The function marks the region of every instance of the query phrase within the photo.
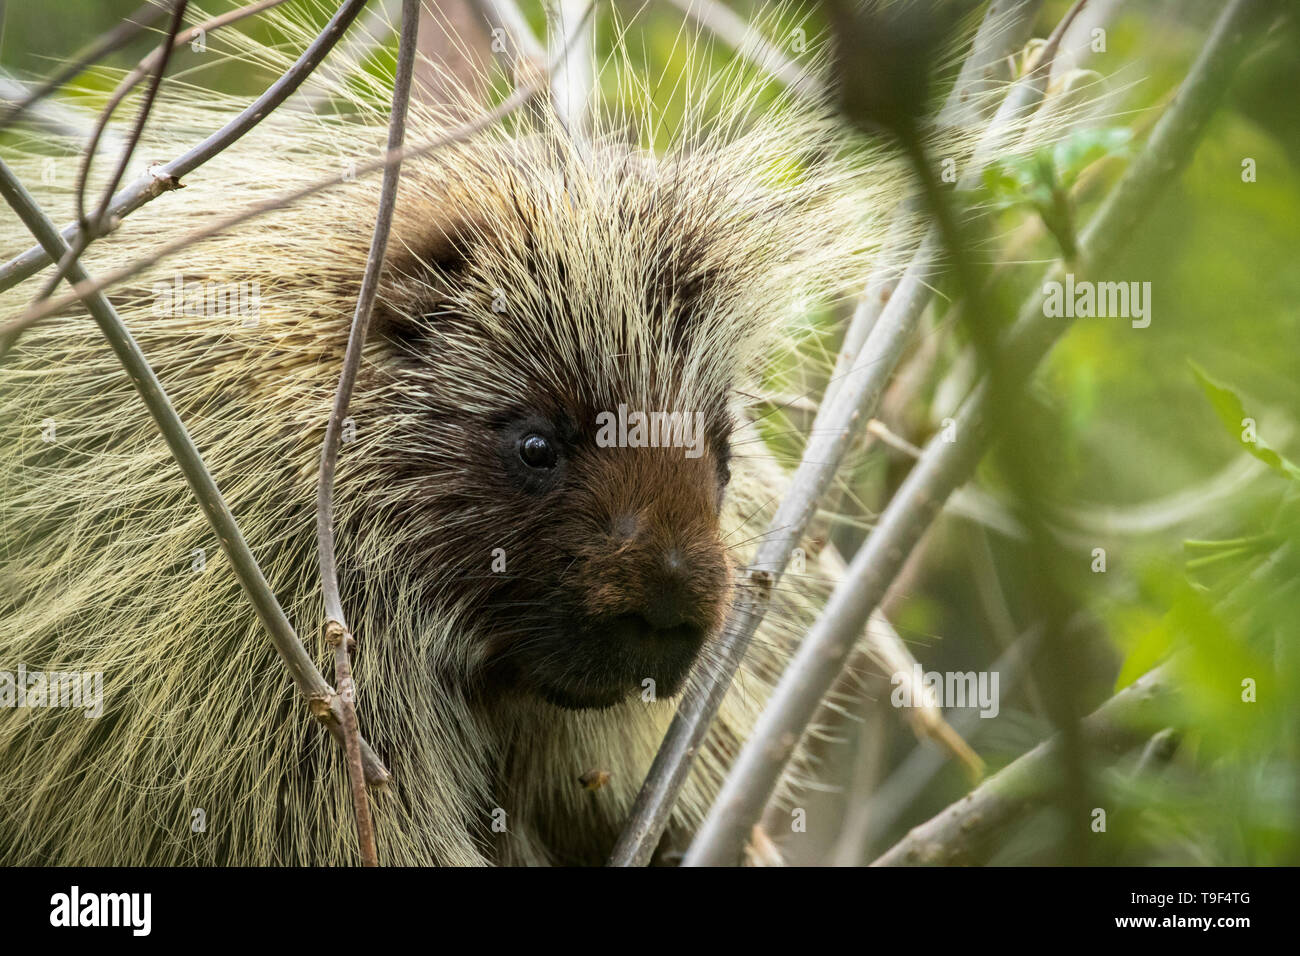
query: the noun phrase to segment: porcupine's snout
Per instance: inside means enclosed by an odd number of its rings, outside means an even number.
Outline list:
[[[674,694],[679,690],[706,641],[720,626],[729,594],[730,574],[717,516],[721,490],[717,461],[711,453],[692,460],[676,448],[608,448],[594,450],[585,477],[590,532],[576,548],[567,583],[572,601],[565,671],[552,698],[572,706],[604,706],[635,693]]]
[[[587,603],[595,620],[607,618],[612,632],[622,641],[679,641],[698,646],[716,622],[720,591],[726,586],[725,564],[713,522],[675,519],[673,502],[663,501],[616,516],[609,529],[609,554],[589,559],[589,565],[605,565],[610,586],[595,580],[585,587]]]

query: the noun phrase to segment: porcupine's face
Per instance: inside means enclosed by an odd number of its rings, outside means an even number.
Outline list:
[[[401,462],[400,489],[411,553],[423,566],[432,590],[469,605],[478,637],[474,655],[491,686],[532,694],[568,708],[603,708],[651,688],[658,697],[675,694],[721,621],[729,598],[730,572],[718,519],[729,478],[731,420],[724,355],[691,370],[690,357],[707,330],[692,317],[691,288],[675,279],[686,271],[674,258],[684,252],[669,241],[632,250],[641,260],[615,265],[628,251],[595,248],[593,242],[537,236],[537,219],[515,206],[518,219],[486,240],[484,231],[453,224],[406,237],[406,319],[386,326],[402,394],[421,394],[408,410],[419,436]]]
[[[730,578],[717,518],[727,479],[727,424],[715,419],[692,448],[603,443],[601,424],[616,442],[620,404],[635,423],[637,406],[611,400],[606,410],[564,394],[538,391],[536,403],[504,411],[485,429],[481,479],[497,498],[496,510],[518,543],[501,551],[505,564],[487,610],[492,669],[507,680],[568,708],[604,707],[652,685],[657,694],[674,694],[680,687],[705,640],[718,628]]]

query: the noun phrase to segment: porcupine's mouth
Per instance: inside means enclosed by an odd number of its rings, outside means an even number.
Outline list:
[[[565,709],[605,709],[638,694],[647,701],[675,695],[682,687],[698,655],[706,636],[701,628],[688,623],[669,628],[655,628],[639,614],[622,614],[608,619],[580,623],[570,631],[569,652],[562,661],[553,658],[540,660],[532,675],[535,688],[544,699]]]

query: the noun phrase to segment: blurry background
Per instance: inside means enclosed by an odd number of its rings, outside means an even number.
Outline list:
[[[1016,404],[1018,442],[990,459],[933,528],[885,605],[891,621],[926,671],[985,671],[1002,658],[1000,714],[986,721],[959,709],[945,715],[994,772],[1050,735],[1062,712],[1084,714],[1174,652],[1179,695],[1142,733],[1152,741],[1114,752],[1083,753],[1086,806],[1107,811],[1104,833],[1089,825],[1084,841],[1067,839],[1063,769],[1047,762],[1039,794],[965,861],[1003,863],[1300,864],[1300,677],[1297,531],[1300,446],[1300,35],[1294,17],[1260,39],[1182,177],[1172,182],[1106,278],[1151,283],[1151,326],[1138,330],[1122,319],[1079,319]],[[801,800],[808,830],[794,833],[784,810],[768,814],[768,833],[791,862],[857,864],[869,861],[971,788],[966,772],[890,705],[890,680],[864,663],[844,688],[848,701],[820,746],[824,786]],[[1056,82],[1084,85],[1098,106],[1085,129],[1046,159],[1071,192],[1074,222],[1083,224],[1136,151],[1196,54],[1223,4],[1209,0],[1105,0],[1091,5],[1055,68]],[[955,412],[976,371],[965,326],[937,295],[879,411],[881,430],[919,447]],[[1022,302],[1061,247],[1032,205],[1043,174],[1022,164],[996,168],[981,188],[960,196],[979,232],[978,261],[1017,264],[999,273],[999,302]],[[31,83],[137,7],[137,0],[0,1],[0,63],[8,80]],[[783,407],[765,451],[794,466],[852,305],[832,302],[806,314],[803,347],[773,374],[773,403]],[[903,448],[869,437],[855,452],[815,533],[849,559],[914,460]],[[596,16],[593,42],[598,58],[610,53],[621,21],[635,65],[661,81],[667,129],[674,123],[673,79],[684,67],[679,32],[699,30],[673,1],[617,2]],[[272,79],[252,67],[182,47],[172,73],[231,94],[254,95]],[[834,20],[821,6],[727,3],[784,50],[793,24],[817,40]],[[1027,469],[1047,491],[1033,516],[1051,531],[1054,553],[1046,558],[1028,543],[1024,505],[1009,492],[1008,469]],[[150,46],[142,39],[80,78],[80,86],[106,93]],[[396,37],[372,19],[375,73],[391,72]],[[1046,37],[1071,4],[1047,0],[1037,14],[1034,36]],[[534,29],[544,36],[546,14],[536,0],[520,4]],[[291,1],[289,6],[323,24],[330,4]],[[241,27],[273,44],[278,38],[255,18]],[[736,55],[719,39],[710,54],[723,65]],[[837,61],[852,68],[857,51],[847,44]],[[241,5],[207,0],[207,15]],[[1008,81],[1024,64],[1016,57],[1001,70]],[[956,11],[976,23],[978,4]],[[1249,418],[1257,441],[1242,443]]]

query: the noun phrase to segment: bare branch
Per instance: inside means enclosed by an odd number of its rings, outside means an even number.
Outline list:
[[[10,336],[50,316],[64,311],[86,295],[102,290],[136,275],[182,249],[274,211],[291,205],[309,196],[342,185],[338,176],[330,176],[282,196],[253,205],[234,215],[162,246],[146,257],[138,259],[107,274],[99,280],[77,282],[70,294],[30,307],[0,329],[0,339]],[[386,153],[384,157],[359,166],[355,171],[356,180],[410,158],[422,156],[442,147],[465,141],[509,115],[546,89],[546,77],[538,77],[521,87],[490,111],[420,145]],[[587,6],[588,17],[594,8],[594,1]],[[568,56],[567,47],[560,56]]]
[[[318,485],[317,518],[317,542],[326,619],[325,628],[328,641],[335,649],[336,677],[344,713],[343,725],[359,844],[364,866],[378,866],[375,838],[361,761],[353,679],[349,654],[355,642],[346,622],[339,592],[333,529],[333,486],[341,433],[361,359],[385,258],[400,177],[400,162],[385,167],[374,233],[347,344],[344,363],[324,439]],[[387,145],[388,153],[400,152],[404,142],[420,19],[420,0],[403,0],[402,25]]]
[[[918,447],[895,433],[883,422],[876,418],[872,418],[867,425],[866,431],[888,446],[912,458],[919,458],[922,452]]]
[[[0,337],[9,336],[51,316],[64,311],[86,295],[102,290],[134,276],[187,247],[269,213],[290,206],[308,196],[337,187],[341,184],[340,177],[331,175],[285,195],[254,204],[234,215],[161,246],[149,255],[110,272],[99,280],[76,283],[71,294],[29,308],[0,329]],[[360,179],[409,158],[421,156],[438,148],[467,140],[511,113],[530,100],[545,87],[545,81],[540,79],[533,84],[518,90],[492,111],[445,134],[415,147],[407,147],[357,167],[354,179]]]
[[[834,476],[843,457],[869,419],[931,293],[925,279],[935,256],[936,240],[927,238],[863,345],[860,354],[823,405],[825,414],[819,415],[789,489],[761,541],[745,587],[741,587],[721,634],[719,658],[688,687],[611,857],[610,865],[645,865],[650,860],[693,759],[758,626],[765,615],[772,586],[785,567]],[[1006,12],[990,10],[976,42],[981,63],[989,54],[988,18],[996,14],[1000,28],[992,33],[1007,43]],[[870,288],[858,308],[864,314],[873,299]],[[865,329],[867,320],[855,315],[854,325]],[[988,137],[1001,136],[1004,131],[994,126]],[[1036,0],[1031,0],[1022,7],[1036,9]]]
[[[177,37],[189,0],[176,0],[167,34],[159,56],[154,59],[153,77],[113,174],[106,185],[93,220],[88,219],[85,212],[85,194],[90,164],[98,143],[112,113],[120,101],[120,97],[113,98],[100,116],[84,155],[76,187],[76,199],[78,230],[76,239],[58,263],[54,273],[36,297],[37,301],[45,300],[58,286],[89,245],[103,220],[108,204],[123,175],[138,144],[150,114],[167,67],[172,49],[171,41]],[[0,339],[0,358],[6,353],[13,343],[14,338],[6,336]]]
[[[343,423],[346,417],[377,293],[391,227],[399,181],[415,53],[415,38],[418,31],[419,0],[403,0],[402,31],[387,145],[388,155],[398,157],[396,161],[385,164],[375,228],[352,322],[342,370],[324,440],[318,485],[317,534],[326,619],[348,629],[339,593],[333,531],[333,482]]]
[[[188,0],[177,0],[173,7],[172,19],[166,38],[154,53],[145,58],[118,87],[101,113],[90,141],[85,149],[76,186],[77,220],[82,234],[88,233],[92,224],[85,215],[85,195],[88,176],[101,136],[117,107],[128,92],[144,76],[152,74],[152,79],[134,127],[119,159],[118,165],[108,183],[93,222],[98,226],[137,146],[178,37]],[[57,285],[63,276],[57,273],[51,285]]]
[[[957,442],[935,438],[881,516],[872,534],[854,557],[845,579],[832,595],[823,614],[802,643],[740,755],[685,862],[696,865],[734,863],[746,838],[824,693],[839,672],[865,622],[885,594],[902,565],[953,489],[969,478],[989,442],[990,387],[986,378],[956,416]],[[1092,272],[1110,262],[1177,171],[1188,161],[1254,31],[1273,0],[1234,0],[1222,15],[1175,100],[1153,131],[1150,141],[1080,238],[1081,261]],[[1009,337],[1002,371],[1009,383],[1024,381],[1068,325],[1063,320],[1045,317],[1041,292],[1027,303]]]
[[[1033,748],[931,820],[912,829],[906,837],[875,860],[871,866],[931,864],[936,865],[960,865],[980,862],[989,836],[1050,795],[1056,776],[1051,769],[1060,758],[1061,739],[1058,735]],[[1149,720],[1173,694],[1170,664],[1164,664],[1141,677],[1080,722],[1081,737],[1091,747],[1120,753],[1150,737]]]
[[[201,456],[144,355],[115,310],[78,262],[72,264],[68,277],[79,287],[88,288],[82,300],[121,362],[163,436],[228,557],[238,578],[302,695],[307,698],[313,715],[341,740],[341,706],[336,693],[321,676],[281,608]],[[49,219],[13,175],[7,165],[0,161],[0,193],[54,260],[63,256],[68,248]],[[362,741],[361,748],[367,779],[373,783],[385,783],[390,775],[369,746]]]
[[[367,0],[345,0],[328,24],[291,67],[259,97],[226,125],[176,159],[146,172],[115,195],[108,209],[108,220],[120,220],[163,193],[179,187],[181,178],[199,167],[245,135],[297,90],[329,52],[363,8]],[[38,245],[0,267],[0,293],[33,275],[52,261],[46,251]],[[74,222],[61,231],[64,240],[72,241],[80,225]]]
[[[355,705],[356,689],[349,656],[356,644],[353,638],[337,621],[328,621],[325,631],[326,644],[333,649],[339,698],[342,708],[342,729],[346,762],[360,852],[364,867],[378,867],[378,861],[374,826],[367,792],[361,748],[361,738]]]
[[[184,14],[187,3],[180,3],[174,16],[177,21],[163,42],[139,62],[136,66],[116,87],[101,114],[84,153],[76,190],[77,200],[78,222],[83,233],[92,225],[99,229],[107,207],[125,171],[125,167],[133,149],[125,150],[118,170],[108,187],[100,209],[94,220],[88,224],[84,209],[84,196],[86,181],[101,138],[113,113],[124,98],[147,74],[164,75],[171,52],[190,41],[179,30],[179,18]],[[246,6],[209,19],[191,28],[191,37],[197,32],[208,32],[264,11],[280,4],[285,0],[258,0]],[[139,132],[138,126],[132,145],[138,140]],[[142,113],[142,117],[148,113],[147,107]],[[52,283],[57,286],[58,278]]]

